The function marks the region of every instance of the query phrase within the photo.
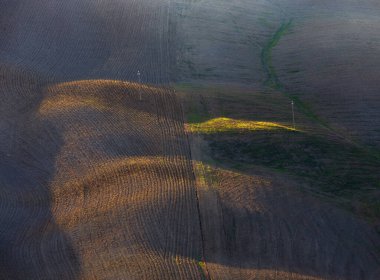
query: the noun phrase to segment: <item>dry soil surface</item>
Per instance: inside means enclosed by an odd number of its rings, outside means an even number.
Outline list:
[[[371,227],[348,214],[293,189],[299,183],[265,171],[244,174],[218,167],[204,168],[204,157],[196,153],[203,144],[191,139],[191,150],[184,128],[183,114],[175,92],[167,85],[174,79],[211,79],[233,83],[262,83],[268,74],[262,68],[261,52],[272,35],[288,16],[285,7],[308,9],[308,1],[253,1],[87,0],[32,0],[28,1],[4,0],[0,4],[0,279],[277,279],[379,279],[379,238]],[[279,57],[277,51],[273,58],[277,66],[284,62]],[[138,69],[141,73],[141,83],[136,83]]]
[[[202,274],[198,261],[201,256],[200,228],[189,148],[183,126],[181,109],[172,90],[165,87],[148,86],[134,83],[137,79],[136,72],[140,70],[142,83],[164,84],[168,82],[170,69],[169,20],[169,1],[1,1],[0,6],[1,29],[0,64],[0,141],[1,145],[0,190],[0,279],[200,279]]]

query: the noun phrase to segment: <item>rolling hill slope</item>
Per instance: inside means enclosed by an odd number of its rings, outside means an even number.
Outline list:
[[[368,0],[363,4],[350,0],[338,5],[329,2],[264,0],[255,1],[175,0],[66,0],[0,1],[0,213],[0,279],[276,279],[303,280],[330,279],[366,280],[378,279],[380,271],[379,235],[372,225],[378,221],[378,185],[377,130],[379,121],[375,79],[377,67],[367,55],[357,55],[365,44],[362,39],[375,37],[378,3]],[[296,128],[292,128],[289,106],[290,98],[296,100]],[[323,29],[326,18],[331,21],[331,31],[315,36],[314,28]],[[378,56],[375,40],[366,47],[372,58]],[[331,43],[316,63],[313,59],[325,42]],[[324,79],[336,72],[339,83]],[[334,45],[336,34],[341,34],[342,43]],[[361,66],[351,66],[349,61],[363,62]],[[328,97],[338,91],[333,103]],[[319,63],[328,65],[323,72]],[[360,69],[363,75],[353,79]],[[335,61],[328,60],[336,52]],[[137,71],[142,73],[138,84]]]
[[[170,63],[168,39],[169,34],[168,17],[169,2],[163,1],[3,1],[0,5],[2,23],[0,51],[1,65],[1,167],[0,177],[1,187],[0,278],[5,279],[160,279],[201,278],[202,272],[198,264],[201,254],[200,234],[193,175],[187,139],[183,129],[182,112],[172,91],[164,87],[147,86],[126,81],[137,80],[136,72],[140,69],[144,83],[167,83]]]
[[[168,90],[117,81],[92,80],[54,84],[41,88],[35,87],[30,89],[29,96],[23,93],[35,82],[32,77],[16,73],[17,83],[22,89],[22,93],[11,87],[13,81],[2,84],[11,88],[9,99],[22,102],[10,108],[3,108],[2,112],[8,112],[13,123],[11,148],[4,145],[2,168],[1,217],[3,228],[1,233],[2,249],[1,273],[3,278],[16,279],[157,279],[200,278],[202,273],[198,263],[201,253],[199,224],[192,167],[180,109],[173,93]],[[141,92],[143,101],[138,100]]]

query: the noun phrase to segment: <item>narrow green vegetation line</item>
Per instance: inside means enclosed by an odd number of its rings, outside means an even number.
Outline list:
[[[293,23],[293,19],[291,19],[286,22],[282,23],[281,25],[273,35],[269,41],[262,50],[261,55],[261,61],[264,69],[267,75],[267,80],[263,83],[267,86],[281,92],[287,96],[294,101],[295,105],[307,116],[326,128],[330,129],[327,123],[314,113],[310,107],[310,106],[300,100],[299,97],[286,91],[283,85],[280,81],[276,72],[272,59],[272,53],[273,49],[277,46],[282,37],[288,33]]]
[[[267,77],[264,83],[265,86],[283,94],[293,101],[300,112],[317,124],[327,129],[347,142],[332,143],[327,136],[299,135],[292,135],[292,142],[283,143],[284,137],[280,139],[272,138],[262,142],[254,141],[247,143],[243,141],[234,142],[234,150],[230,149],[231,143],[222,143],[214,141],[212,146],[216,154],[223,155],[227,158],[235,157],[245,163],[261,164],[279,170],[285,170],[298,176],[310,179],[322,192],[333,196],[347,207],[368,218],[376,220],[380,217],[380,204],[373,195],[379,187],[379,176],[376,168],[379,162],[380,156],[377,151],[356,142],[333,128],[313,111],[312,106],[301,100],[297,94],[291,92],[281,83],[272,60],[273,56],[273,50],[279,43],[283,36],[287,34],[292,27],[293,20],[284,21],[262,49],[261,56],[262,65]],[[261,132],[257,130],[256,135]]]
[[[264,68],[267,74],[267,80],[265,81],[265,85],[277,89],[281,89],[283,88],[279,80],[272,62],[272,51],[274,47],[278,44],[280,40],[289,30],[292,24],[292,19],[287,22],[283,23],[274,34],[267,44],[263,47],[261,54],[261,61]]]

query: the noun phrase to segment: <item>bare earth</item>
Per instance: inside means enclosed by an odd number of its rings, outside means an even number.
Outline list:
[[[341,133],[372,147],[378,147],[380,122],[376,59],[379,55],[377,32],[379,6],[375,0],[360,5],[354,0],[337,6],[323,0],[314,5],[308,0],[291,1],[141,0],[32,0],[28,1],[4,0],[0,5],[0,279],[258,279],[319,280],[323,279],[380,280],[380,237],[371,224],[333,204],[302,191],[303,181],[269,169],[256,167],[241,172],[211,161],[209,146],[201,136],[187,134],[182,107],[186,108],[189,92],[175,92],[172,82],[224,83],[262,90],[268,74],[263,67],[262,50],[284,20],[294,19],[294,26],[273,51],[273,64],[282,83],[303,98]],[[326,43],[330,42],[317,62],[312,59]],[[263,108],[261,118],[269,118],[275,110]],[[211,104],[209,108],[216,116],[224,112]],[[329,16],[343,7],[350,7],[335,17]],[[141,83],[137,83],[137,70],[142,72]],[[336,73],[339,83],[327,79]],[[338,33],[342,38],[339,44],[333,44]],[[333,27],[324,33],[326,23]],[[328,97],[337,92],[334,102]],[[190,92],[198,97],[197,89]],[[319,71],[326,64],[326,72]]]
[[[172,279],[201,278],[202,273],[197,261],[201,254],[200,230],[190,153],[183,127],[182,113],[173,91],[164,87],[146,86],[126,81],[136,79],[136,71],[142,71],[142,82],[161,83],[168,81],[169,64],[168,31],[169,2],[164,1],[48,1],[7,1],[0,4],[2,24],[1,35],[1,128],[0,217],[0,279]]]

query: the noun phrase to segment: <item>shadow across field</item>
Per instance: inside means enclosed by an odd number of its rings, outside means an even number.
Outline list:
[[[43,93],[41,81],[26,70],[20,70],[8,65],[2,65],[0,69],[2,73],[8,73],[1,76],[1,91],[0,152],[0,182],[1,186],[0,197],[0,222],[1,226],[0,235],[0,279],[75,279],[79,278],[81,268],[79,259],[69,236],[57,225],[52,210],[53,202],[49,184],[55,172],[55,159],[64,141],[58,132],[50,127],[48,122],[38,117],[37,111],[43,99]]]
[[[295,120],[296,130],[292,129],[292,112],[289,98],[278,92],[252,88],[203,84],[185,84],[177,86],[184,108],[191,145],[201,215],[205,265],[211,279],[332,279],[336,280],[377,279],[379,275],[379,235],[372,225],[360,219],[364,217],[375,223],[378,221],[378,176],[379,157],[364,147],[356,144],[322,125],[295,104]],[[355,215],[337,206],[351,210]]]
[[[314,192],[332,197],[340,204],[356,213],[378,223],[380,215],[379,194],[379,176],[380,155],[379,151],[370,149],[351,140],[322,125],[313,118],[306,114],[296,105],[294,109],[295,117],[295,129],[293,129],[291,104],[289,98],[278,92],[264,92],[260,90],[240,87],[213,85],[198,85],[184,84],[177,87],[183,92],[182,96],[187,123],[186,127],[190,133],[200,135],[207,141],[210,154],[213,160],[219,164],[244,171],[256,166],[270,168],[278,172],[298,177],[308,182]]]
[[[197,161],[195,166],[202,222],[202,229],[204,244],[205,260],[211,279],[251,279],[255,277],[261,279],[341,279],[349,280],[366,279],[377,279],[380,272],[378,268],[380,263],[379,246],[379,236],[370,226],[344,211],[338,209],[331,204],[318,201],[310,195],[299,192],[300,183],[289,177],[276,174],[267,170],[256,168],[254,173],[245,173],[211,166]]]
[[[377,221],[380,215],[378,203],[376,197],[376,191],[378,190],[380,177],[377,171],[380,163],[379,157],[361,148],[338,139],[305,133],[278,130],[276,131],[258,131],[251,133],[244,133],[240,135],[233,135],[223,134],[205,136],[208,140],[212,155],[215,160],[242,170],[248,169],[252,166],[257,165],[271,168],[282,173],[290,174],[305,179],[316,193],[321,193],[334,198],[339,203],[356,213]]]
[[[50,184],[54,205],[54,216],[58,224],[71,238],[80,259],[82,279],[187,279],[201,279],[200,270],[196,261],[200,256],[200,235],[193,175],[189,148],[183,125],[182,112],[173,92],[169,90],[119,81],[87,80],[48,85],[44,88],[45,96],[38,109],[38,116],[49,123],[51,129],[58,131],[64,141],[55,159],[55,173]]]
[[[2,238],[4,277],[17,279],[36,278],[67,279],[84,278],[122,279],[127,276],[133,279],[202,279],[202,267],[199,262],[206,259],[206,268],[217,275],[216,279],[229,279],[243,275],[276,275],[281,272],[298,273],[297,279],[314,279],[303,275],[322,275],[341,277],[347,273],[365,280],[377,262],[366,251],[372,244],[372,233],[359,223],[346,216],[341,217],[329,208],[321,212],[306,200],[275,188],[276,184],[272,184],[250,176],[226,170],[212,171],[210,176],[219,179],[210,183],[212,190],[204,192],[197,186],[201,213],[198,212],[195,187],[200,177],[194,177],[188,142],[184,129],[181,110],[173,93],[114,81],[95,81],[71,82],[43,87],[36,81],[37,86],[29,91],[39,93],[38,98],[28,100],[24,95],[19,98],[24,101],[16,112],[23,112],[14,132],[14,146],[5,150],[15,151],[8,163],[3,162],[2,179],[9,187],[2,190],[2,220],[9,230],[0,233]],[[350,262],[358,264],[352,271],[332,271],[326,260],[339,262],[333,269],[349,266]],[[11,99],[26,91],[21,85],[22,90],[14,89],[9,95]],[[336,253],[344,244],[350,244],[342,253],[343,259]],[[139,101],[139,87],[144,88],[143,101]],[[7,118],[16,119],[10,109]],[[14,213],[11,205],[20,205]],[[333,225],[335,219],[343,224]],[[358,252],[356,257],[348,252]],[[310,209],[303,213],[298,209]],[[200,231],[201,221],[203,238]],[[202,257],[202,239],[204,248]]]

